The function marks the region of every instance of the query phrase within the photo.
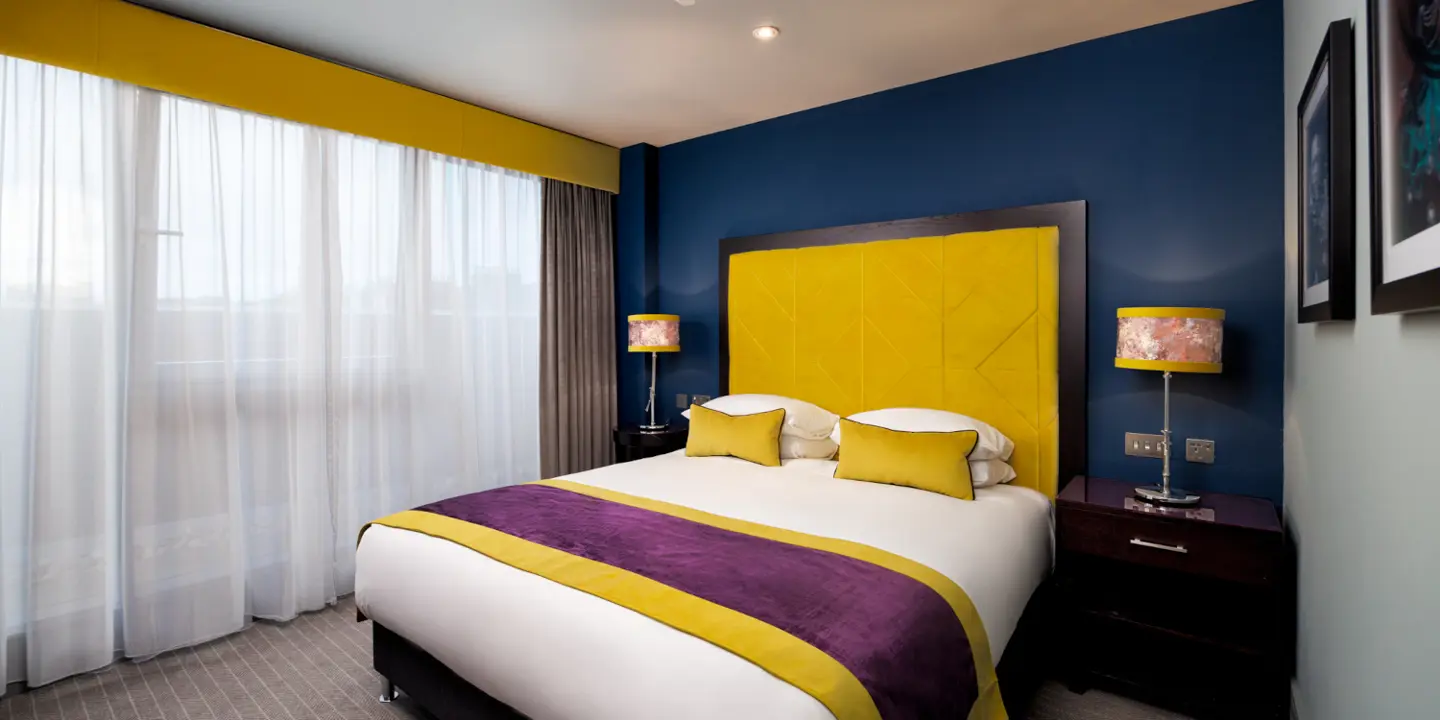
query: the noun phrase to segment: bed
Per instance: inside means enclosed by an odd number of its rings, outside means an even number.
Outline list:
[[[978,490],[972,502],[908,488],[834,479],[834,461],[789,459],[774,469],[731,458],[686,458],[684,451],[567,476],[569,483],[673,504],[761,525],[858,543],[916,561],[962,587],[981,619],[1008,703],[1041,664],[1045,635],[1042,588],[1050,569],[1053,543],[1051,503],[1061,479],[1084,471],[1084,203],[1060,204],[726,240],[721,242],[721,390],[780,394],[822,404],[843,415],[878,407],[917,406],[957,409],[993,422],[1016,441],[1016,482]],[[513,567],[446,540],[389,526],[368,528],[357,549],[356,607],[374,622],[375,667],[439,719],[527,716],[539,720],[772,717],[825,719],[835,715],[816,698],[725,649],[611,602]],[[834,354],[848,347],[875,348],[854,358]],[[870,323],[890,336],[864,337]]]

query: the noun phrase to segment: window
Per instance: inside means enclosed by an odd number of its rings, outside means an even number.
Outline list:
[[[250,616],[285,618],[320,606],[352,588],[354,537],[365,520],[448,496],[538,478],[540,181],[534,176],[181,98],[21,60],[0,57],[0,586],[0,637],[22,631],[40,655],[35,685],[108,664],[117,650],[140,656],[234,631]]]

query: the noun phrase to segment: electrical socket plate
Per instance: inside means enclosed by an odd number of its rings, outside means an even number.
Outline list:
[[[697,394],[692,396],[693,403],[697,405],[703,405],[711,400],[713,398],[710,396]]]
[[[689,406],[687,394],[676,394],[676,407],[680,409],[688,409]]]
[[[1144,457],[1163,458],[1162,445],[1164,436],[1151,434],[1125,433],[1125,454],[1131,456]]]
[[[1215,444],[1213,440],[1191,438],[1186,440],[1186,457],[1187,461],[1192,462],[1210,464],[1214,463]]]

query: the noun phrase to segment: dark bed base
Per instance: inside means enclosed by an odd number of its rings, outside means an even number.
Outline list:
[[[464,680],[427,652],[375,621],[373,625],[373,667],[391,684],[399,688],[416,704],[438,720],[515,720],[525,717]],[[1012,717],[1025,717],[1025,711],[1048,670],[1045,639],[1053,636],[1048,627],[1050,590],[1048,581],[1032,597],[997,669],[1007,709]]]
[[[373,625],[373,659],[375,669],[391,684],[399,688],[422,709],[439,720],[520,720],[523,716],[464,680],[427,652],[375,621]]]

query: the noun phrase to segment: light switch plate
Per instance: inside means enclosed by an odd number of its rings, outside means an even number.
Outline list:
[[[676,407],[680,409],[688,409],[689,406],[687,394],[682,393],[676,395]]]
[[[1213,464],[1214,460],[1215,444],[1213,440],[1191,438],[1186,440],[1186,460],[1190,462]]]
[[[701,395],[697,394],[692,397],[694,404],[699,405],[703,405],[708,402],[713,398],[707,395]]]
[[[1151,434],[1125,433],[1125,451],[1126,455],[1141,457],[1163,458],[1162,445],[1164,436]]]

